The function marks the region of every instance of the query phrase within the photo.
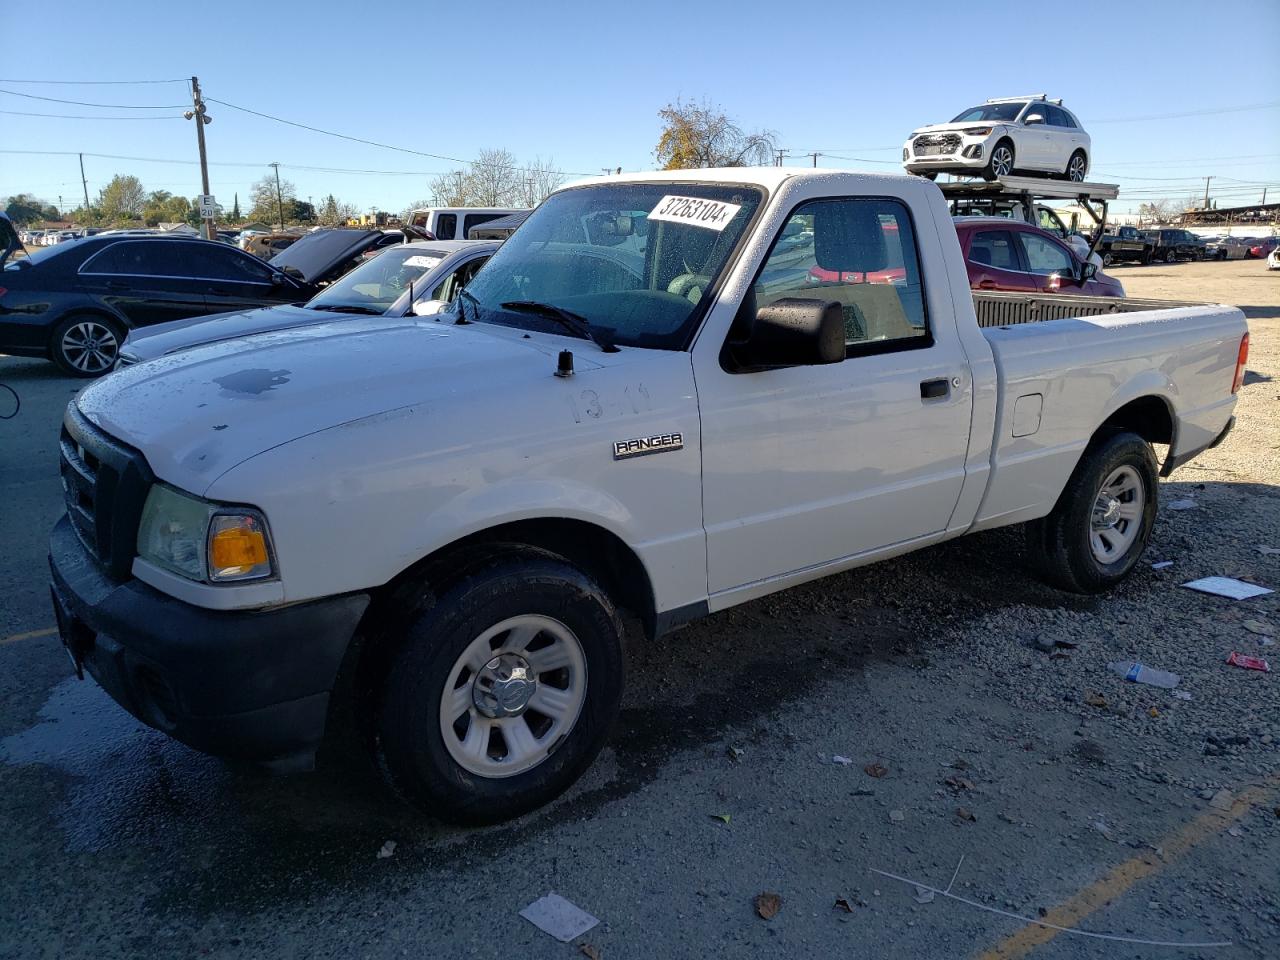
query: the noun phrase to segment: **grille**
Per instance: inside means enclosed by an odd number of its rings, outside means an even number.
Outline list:
[[[916,156],[947,155],[955,153],[961,145],[961,136],[954,134],[941,134],[939,135],[923,135],[913,140],[913,149]]]
[[[68,518],[80,541],[111,578],[122,579],[128,577],[136,547],[136,534],[143,504],[153,477],[143,457],[139,452],[120,443],[92,425],[72,402],[67,409],[60,437],[60,469]]]

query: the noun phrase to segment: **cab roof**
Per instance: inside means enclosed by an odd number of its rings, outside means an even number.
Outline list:
[[[649,171],[585,178],[562,185],[561,190],[593,184],[622,183],[724,183],[758,186],[772,191],[789,179],[850,178],[871,182],[901,181],[905,174],[890,174],[844,169],[796,167],[758,166],[754,167],[731,167]]]

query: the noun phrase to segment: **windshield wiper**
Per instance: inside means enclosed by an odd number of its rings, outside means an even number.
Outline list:
[[[532,313],[553,321],[581,337],[595,343],[605,353],[618,352],[619,348],[608,339],[596,333],[586,319],[580,315],[549,303],[521,300],[502,302],[501,308],[514,311]]]
[[[309,306],[308,309],[315,310],[378,316],[382,316],[385,311],[360,305],[321,304]]]

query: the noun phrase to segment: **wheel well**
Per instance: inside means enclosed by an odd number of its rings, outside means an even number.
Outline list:
[[[592,523],[565,518],[541,518],[503,524],[468,536],[435,551],[402,573],[383,589],[393,593],[406,584],[445,575],[439,571],[457,572],[456,565],[450,561],[464,555],[474,556],[487,545],[515,544],[542,549],[558,555],[595,577],[618,606],[633,613],[641,620],[648,635],[654,636],[656,621],[655,602],[650,579],[640,559],[628,545],[614,534]]]
[[[1150,443],[1172,444],[1174,425],[1172,415],[1166,402],[1158,396],[1147,396],[1128,402],[1110,415],[1095,434],[1105,431],[1116,431],[1123,430],[1133,432]]]

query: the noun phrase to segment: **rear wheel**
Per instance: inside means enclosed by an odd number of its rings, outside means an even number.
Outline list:
[[[604,744],[619,708],[623,684],[622,626],[610,599],[590,576],[552,553],[512,546],[478,564],[409,621],[403,646],[388,665],[376,722],[376,753],[385,776],[398,792],[433,815],[458,823],[481,824],[506,820],[536,808],[563,792],[584,772]]]
[[[1115,261],[1113,254],[1109,252],[1105,252],[1102,257],[1103,267],[1110,267]]]
[[[1166,250],[1163,258],[1166,263],[1174,263],[1177,259],[1177,252],[1175,248],[1171,248]]]
[[[1028,558],[1045,580],[1056,587],[1078,593],[1095,593],[1108,589],[1123,580],[1135,566],[1149,539],[1157,511],[1157,467],[1150,444],[1134,433],[1120,432],[1098,436],[1087,448],[1050,515],[1027,524]]]
[[[120,344],[124,338],[124,333],[116,322],[97,315],[77,314],[66,318],[55,327],[51,338],[50,351],[52,360],[65,372],[75,377],[88,378],[101,376],[113,369],[117,361]]]
[[[1066,172],[1066,179],[1075,182],[1084,182],[1087,172],[1087,157],[1083,151],[1077,150],[1069,160]]]
[[[989,181],[1012,174],[1014,169],[1015,155],[1013,144],[1007,140],[1000,140],[992,150],[987,163],[982,172],[983,178]]]

